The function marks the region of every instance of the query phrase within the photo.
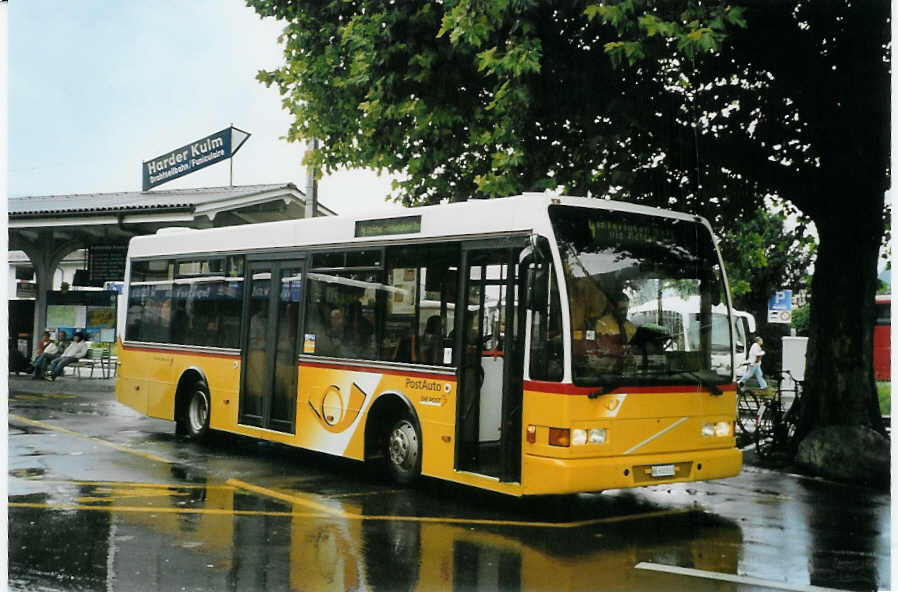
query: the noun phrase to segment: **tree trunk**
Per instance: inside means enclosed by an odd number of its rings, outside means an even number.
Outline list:
[[[805,389],[801,407],[799,437],[804,437],[816,428],[837,425],[868,426],[884,434],[873,371],[873,333],[875,309],[874,303],[877,286],[877,261],[882,233],[882,217],[883,197],[857,195],[859,187],[855,187],[855,195],[821,195],[817,199],[841,206],[841,216],[827,215],[823,222],[817,222],[820,241],[811,289],[811,306]]]

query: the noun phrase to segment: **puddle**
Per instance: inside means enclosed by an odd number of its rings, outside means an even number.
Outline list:
[[[27,468],[19,469],[8,472],[11,477],[23,479],[31,479],[42,476],[46,473],[46,469],[35,467],[31,467]],[[41,456],[38,454],[34,454],[33,456]]]

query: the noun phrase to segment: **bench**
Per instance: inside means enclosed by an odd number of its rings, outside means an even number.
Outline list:
[[[113,361],[110,351],[106,345],[95,346],[89,343],[88,353],[84,357],[69,365],[72,367],[77,378],[81,379],[81,369],[89,369],[90,373],[89,377],[93,377],[94,369],[99,369],[101,377],[106,378],[116,375],[117,367],[117,358]]]

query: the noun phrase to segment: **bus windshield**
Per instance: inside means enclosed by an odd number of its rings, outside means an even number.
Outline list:
[[[574,383],[582,385],[613,386],[628,384],[719,384],[732,381],[731,333],[724,278],[711,235],[703,225],[695,221],[565,206],[551,206],[549,211],[561,255],[570,306],[572,367]]]

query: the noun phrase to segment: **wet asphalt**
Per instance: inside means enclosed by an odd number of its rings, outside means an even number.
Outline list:
[[[888,492],[801,476],[788,466],[760,466],[749,447],[741,476],[712,482],[669,485],[574,496],[515,499],[428,479],[411,488],[396,488],[373,466],[219,433],[202,445],[175,437],[172,423],[142,416],[114,401],[114,380],[66,377],[52,383],[10,375],[8,450],[9,589],[58,591],[229,590],[782,590],[808,589],[881,590],[890,588],[890,497]]]

